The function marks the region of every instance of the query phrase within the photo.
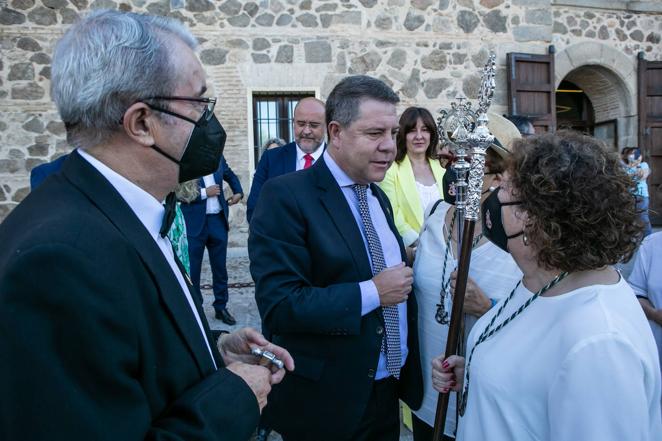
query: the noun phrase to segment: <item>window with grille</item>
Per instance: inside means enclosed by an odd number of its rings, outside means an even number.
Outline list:
[[[264,150],[266,141],[272,138],[281,138],[287,142],[294,141],[294,134],[292,130],[292,124],[294,109],[298,102],[305,97],[313,97],[316,95],[311,92],[299,92],[293,93],[289,92],[277,93],[264,92],[266,93],[253,93],[253,106],[254,154],[255,164],[257,164]]]

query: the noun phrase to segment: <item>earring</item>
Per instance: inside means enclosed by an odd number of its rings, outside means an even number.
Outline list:
[[[528,237],[526,233],[523,233],[522,238],[522,239],[524,246],[529,246],[529,241]]]
[[[490,192],[492,192],[496,190],[496,187],[494,186],[490,186],[489,189]]]

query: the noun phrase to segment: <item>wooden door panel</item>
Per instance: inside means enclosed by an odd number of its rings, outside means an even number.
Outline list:
[[[507,53],[508,82],[508,110],[510,114],[527,116],[532,119],[537,133],[556,130],[556,106],[554,76],[554,55],[553,46],[550,46],[550,53],[545,55],[522,53]]]
[[[644,159],[649,165],[651,172],[647,182],[649,187],[650,203],[650,214],[651,222],[656,225],[662,224],[662,61],[648,61],[644,58],[644,54],[640,53],[638,59],[638,97],[639,119],[639,143]]]

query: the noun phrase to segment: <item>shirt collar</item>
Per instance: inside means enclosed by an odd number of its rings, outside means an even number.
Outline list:
[[[310,154],[313,158],[313,162],[316,162],[325,150],[326,144],[325,146],[325,142],[323,142],[314,152]],[[301,162],[306,154],[299,146],[299,145],[295,143],[296,147],[297,161],[297,163]]]
[[[331,156],[326,150],[323,155],[323,159],[332,175],[340,187],[348,187],[354,185],[355,183],[337,164]]]
[[[163,204],[156,199],[150,194],[113,170],[86,152],[82,149],[78,149],[78,153],[106,178],[125,201],[140,220],[153,238],[158,237],[165,210]]]

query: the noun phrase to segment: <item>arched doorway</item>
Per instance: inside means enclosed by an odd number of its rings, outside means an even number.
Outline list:
[[[585,65],[568,72],[558,86],[556,92],[556,112],[558,128],[571,128],[594,136],[601,139],[616,152],[634,141],[634,128],[628,126],[633,115],[627,114],[627,91],[616,74],[603,66],[593,65]]]
[[[570,83],[583,93],[593,109],[593,135],[604,140],[616,150],[624,147],[638,145],[637,132],[638,119],[637,110],[637,72],[635,59],[614,48],[598,42],[583,42],[569,46],[555,54],[555,84],[557,90],[572,90],[561,86]],[[583,118],[587,125],[590,125],[590,118]],[[557,116],[562,116],[558,111],[557,106]],[[557,99],[562,97],[557,93]]]

